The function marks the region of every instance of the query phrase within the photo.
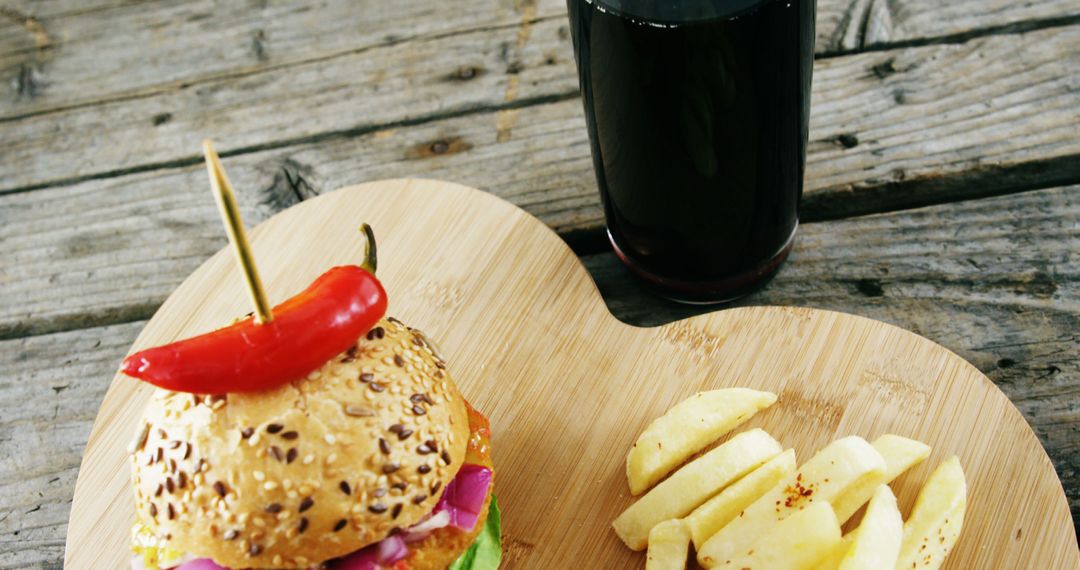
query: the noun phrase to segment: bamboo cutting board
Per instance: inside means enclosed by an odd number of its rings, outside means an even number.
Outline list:
[[[358,261],[360,242],[356,232],[361,221],[371,222],[379,238],[380,275],[391,297],[389,314],[421,329],[438,342],[464,395],[492,420],[497,489],[504,517],[504,568],[641,568],[644,556],[626,550],[610,529],[610,521],[630,504],[624,468],[625,454],[642,428],[676,402],[700,390],[739,385],[778,392],[780,401],[742,428],[763,427],[804,459],[833,439],[850,433],[871,439],[888,432],[923,440],[935,448],[930,459],[893,483],[905,516],[930,471],[945,457],[959,454],[969,481],[969,506],[962,536],[946,567],[952,569],[1077,569],[1080,563],[1069,507],[1051,463],[1030,428],[1008,399],[973,366],[936,344],[899,328],[853,316],[807,309],[766,307],[725,310],[654,328],[636,328],[612,318],[588,274],[562,240],[526,212],[485,193],[445,182],[397,179],[348,188],[301,203],[258,226],[251,243],[274,304],[299,291],[330,266]],[[66,568],[125,568],[133,513],[126,450],[151,389],[127,378],[116,378],[106,395],[92,432],[76,486],[66,550]],[[229,251],[221,251],[199,268],[171,295],[135,341],[134,350],[211,330],[250,310],[241,279]]]

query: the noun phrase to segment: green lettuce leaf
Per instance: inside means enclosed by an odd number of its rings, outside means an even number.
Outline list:
[[[501,537],[501,515],[494,494],[491,499],[489,511],[485,526],[469,549],[450,566],[448,570],[497,570],[500,564],[502,556]]]

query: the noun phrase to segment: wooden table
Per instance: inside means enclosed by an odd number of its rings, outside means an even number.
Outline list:
[[[199,140],[210,136],[218,142],[250,225],[308,197],[345,185],[387,177],[420,176],[462,182],[504,197],[545,221],[576,249],[617,317],[647,326],[702,311],[661,301],[634,284],[606,246],[562,0],[479,0],[467,2],[324,0],[317,5],[280,2],[134,2],[115,0],[0,0],[0,224],[0,568],[60,567],[70,500],[83,446],[109,378],[135,335],[168,293],[196,266],[225,243],[201,163]],[[993,379],[1029,419],[1058,469],[1076,517],[1080,512],[1080,180],[1080,4],[1075,0],[819,0],[818,42],[803,227],[791,260],[767,288],[738,304],[806,305],[861,314],[914,330],[961,354]]]

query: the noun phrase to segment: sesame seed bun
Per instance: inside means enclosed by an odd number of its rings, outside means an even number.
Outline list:
[[[147,407],[131,456],[136,511],[141,521],[179,550],[212,559],[227,567],[301,568],[347,554],[384,538],[394,529],[410,527],[435,507],[441,489],[454,478],[464,460],[469,429],[466,405],[437,353],[423,335],[393,319],[384,319],[353,347],[305,378],[264,393],[202,396],[158,390]]]

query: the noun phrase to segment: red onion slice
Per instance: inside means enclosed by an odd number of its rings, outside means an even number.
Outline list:
[[[475,526],[481,511],[491,483],[492,473],[489,468],[477,465],[467,464],[462,467],[455,478],[447,486],[434,511],[438,513],[442,511],[450,512],[450,525],[465,531],[471,531]]]
[[[206,558],[201,558],[188,561],[175,568],[178,570],[230,570],[215,563],[212,559]]]

